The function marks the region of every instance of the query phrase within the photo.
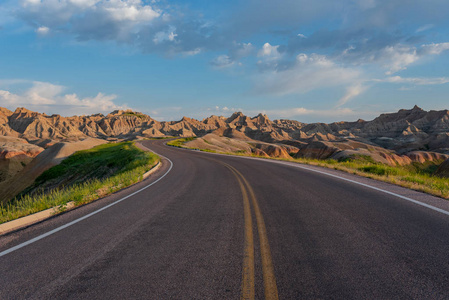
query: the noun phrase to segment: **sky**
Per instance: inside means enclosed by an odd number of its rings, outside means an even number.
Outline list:
[[[1,0],[0,5],[0,106],[13,110],[22,106],[35,111],[67,116],[100,113],[106,114],[116,109],[130,109],[148,114],[158,120],[178,120],[185,116],[202,119],[211,115],[229,116],[236,110],[252,116],[265,112],[272,119],[293,119],[304,122],[322,122],[370,120],[383,113],[412,108],[415,104],[426,110],[449,109],[449,5],[447,0],[231,0],[226,1],[190,0]]]

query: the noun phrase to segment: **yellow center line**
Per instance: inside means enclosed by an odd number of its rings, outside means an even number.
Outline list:
[[[242,277],[242,286],[241,299],[248,299],[250,300],[255,299],[255,281],[254,258],[254,244],[252,222],[252,218],[251,214],[250,203],[247,192],[242,181],[238,175],[232,167],[226,164],[224,165],[231,170],[237,179],[241,190],[243,198],[244,214],[245,225],[244,246],[244,255]]]
[[[225,163],[219,162],[232,171],[238,180],[244,200],[245,230],[245,243],[243,273],[242,292],[241,299],[254,299],[254,252],[252,226],[252,221],[250,208],[250,204],[248,198],[248,190],[255,213],[257,226],[259,235],[261,254],[263,275],[265,299],[270,300],[278,300],[278,293],[275,276],[268,239],[266,228],[262,213],[258,204],[254,191],[249,183],[243,175],[235,168]],[[251,262],[247,257],[248,251],[252,251],[251,256],[252,260],[252,267],[247,267]],[[252,280],[245,275],[249,269],[252,269]],[[247,286],[252,284],[252,287]],[[249,246],[251,250],[248,249]]]
[[[251,196],[252,202],[255,212],[256,219],[259,235],[261,253],[263,273],[264,283],[265,299],[270,300],[275,300],[279,299],[276,281],[269,243],[265,223],[262,214],[253,190],[246,179],[240,174],[248,189]]]

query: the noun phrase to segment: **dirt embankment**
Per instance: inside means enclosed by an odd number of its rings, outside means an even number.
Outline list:
[[[89,149],[95,146],[106,143],[108,141],[92,138],[88,138],[81,141],[71,143],[65,142],[58,143],[43,151],[38,155],[18,173],[14,176],[0,183],[0,196],[1,194],[0,202],[4,202],[8,201],[33,183],[38,176],[48,169],[60,163],[64,159],[77,151]]]

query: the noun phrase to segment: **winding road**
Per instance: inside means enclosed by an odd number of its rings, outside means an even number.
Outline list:
[[[336,171],[282,162],[220,155],[167,147],[162,140],[141,142],[164,157],[162,167],[143,182],[95,202],[29,227],[0,237],[0,299],[289,299],[447,299],[449,295],[449,205],[447,201],[410,190]]]

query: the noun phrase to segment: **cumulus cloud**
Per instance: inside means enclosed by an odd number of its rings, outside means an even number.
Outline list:
[[[260,50],[259,49],[257,56],[261,59],[257,61],[259,68],[263,69],[267,69],[278,68],[280,62],[283,57],[283,55],[279,52],[278,48],[281,46],[277,45],[272,45],[269,43],[265,43]]]
[[[280,58],[281,55],[278,50],[279,46],[280,45],[273,46],[269,44],[271,43],[265,43],[262,48],[258,53],[258,56],[270,59],[276,59]]]
[[[107,95],[100,93],[93,97],[80,98],[77,94],[63,94],[66,88],[62,86],[53,84],[47,82],[31,81],[3,81],[7,83],[14,85],[14,83],[27,84],[28,88],[21,92],[12,92],[4,89],[0,89],[0,103],[7,108],[14,109],[19,106],[24,106],[28,108],[51,113],[79,114],[106,113],[119,109],[127,109],[127,105],[118,105],[113,102],[118,97],[115,95]]]
[[[281,70],[277,69],[266,71],[256,76],[256,87],[258,92],[264,94],[271,94],[280,96],[290,94],[301,94],[318,88],[335,87],[350,85],[354,85],[355,82],[360,82],[362,75],[361,71],[354,68],[345,67],[337,64],[325,56],[316,54],[309,55],[303,54],[298,54],[291,68]]]

